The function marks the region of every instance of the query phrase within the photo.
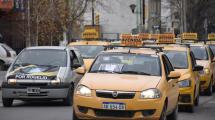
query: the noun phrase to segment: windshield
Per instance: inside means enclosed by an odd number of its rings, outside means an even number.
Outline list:
[[[187,69],[188,67],[188,62],[187,53],[186,52],[174,51],[165,51],[166,54],[172,64],[175,69]]]
[[[107,73],[128,74],[149,75],[156,76],[161,76],[160,61],[159,57],[156,55],[146,55],[128,54],[104,54],[106,55],[101,55],[97,58],[90,71],[92,73],[100,72]]]
[[[206,48],[202,46],[193,46],[192,45],[191,50],[194,54],[196,59],[199,60],[208,60],[208,56]]]
[[[45,50],[39,49],[41,50],[26,50],[21,53],[16,60],[14,64],[16,66],[26,66],[30,65],[45,66],[53,66],[62,67],[66,67],[67,62],[66,55],[67,57],[66,51],[60,50]]]
[[[79,46],[74,46],[77,50],[78,48],[78,50],[84,59],[91,58],[95,58],[97,54],[101,53],[100,52],[105,50],[105,47],[104,46],[92,45],[77,45]]]

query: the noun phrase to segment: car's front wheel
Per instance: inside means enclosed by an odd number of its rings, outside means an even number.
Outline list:
[[[11,107],[13,103],[13,99],[9,98],[2,98],[3,106],[6,107]]]
[[[205,92],[205,95],[210,96],[212,95],[213,91],[212,81],[211,81],[208,87]]]
[[[66,106],[72,106],[73,104],[73,100],[74,90],[72,84],[69,88],[67,95],[67,97],[63,99],[63,104]]]

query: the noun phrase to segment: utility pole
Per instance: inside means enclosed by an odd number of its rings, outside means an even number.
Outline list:
[[[31,30],[30,26],[31,28],[30,21],[30,0],[28,0],[27,5],[27,10],[28,8],[27,13],[27,24],[28,32],[28,36],[26,40],[26,47],[30,47],[31,45]]]
[[[95,13],[94,10],[95,12],[94,7],[94,0],[92,0],[92,24],[94,27],[95,23],[95,19],[94,21],[95,17]]]

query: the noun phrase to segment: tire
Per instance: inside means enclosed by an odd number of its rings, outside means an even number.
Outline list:
[[[173,112],[167,117],[167,120],[178,120],[178,105],[177,105]]]
[[[167,105],[165,104],[164,103],[164,107],[159,120],[167,120]]]
[[[63,98],[63,104],[66,106],[72,106],[73,104],[73,100],[74,90],[72,84],[69,88],[67,96],[64,100]]]
[[[213,91],[212,81],[211,81],[208,87],[205,91],[205,95],[210,96],[212,95]]]
[[[0,60],[0,70],[4,70],[4,62]]]
[[[72,116],[73,120],[80,120],[76,115],[74,111],[74,108],[72,113],[74,114],[72,115],[73,117]]]
[[[191,106],[186,106],[186,110],[187,112],[192,113],[194,112],[194,105],[189,105]]]
[[[199,95],[198,93],[196,100],[195,98],[195,103],[194,101],[195,105],[195,106],[199,106]]]
[[[4,107],[11,107],[13,103],[13,99],[9,98],[2,98],[2,102]]]

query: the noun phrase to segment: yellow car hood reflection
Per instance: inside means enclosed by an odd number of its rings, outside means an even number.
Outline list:
[[[180,76],[179,81],[186,80],[184,79],[188,79],[192,76],[191,75],[188,69],[175,69],[176,71],[181,73],[181,78]]]
[[[89,70],[94,60],[95,59],[84,59],[84,64],[86,68],[86,70]]]
[[[153,76],[137,75],[118,74],[113,74],[91,73],[87,73],[84,77],[80,83],[81,84],[86,86],[94,90],[111,90],[130,91],[141,91],[152,88],[156,88],[161,78],[162,77],[157,76]]]

